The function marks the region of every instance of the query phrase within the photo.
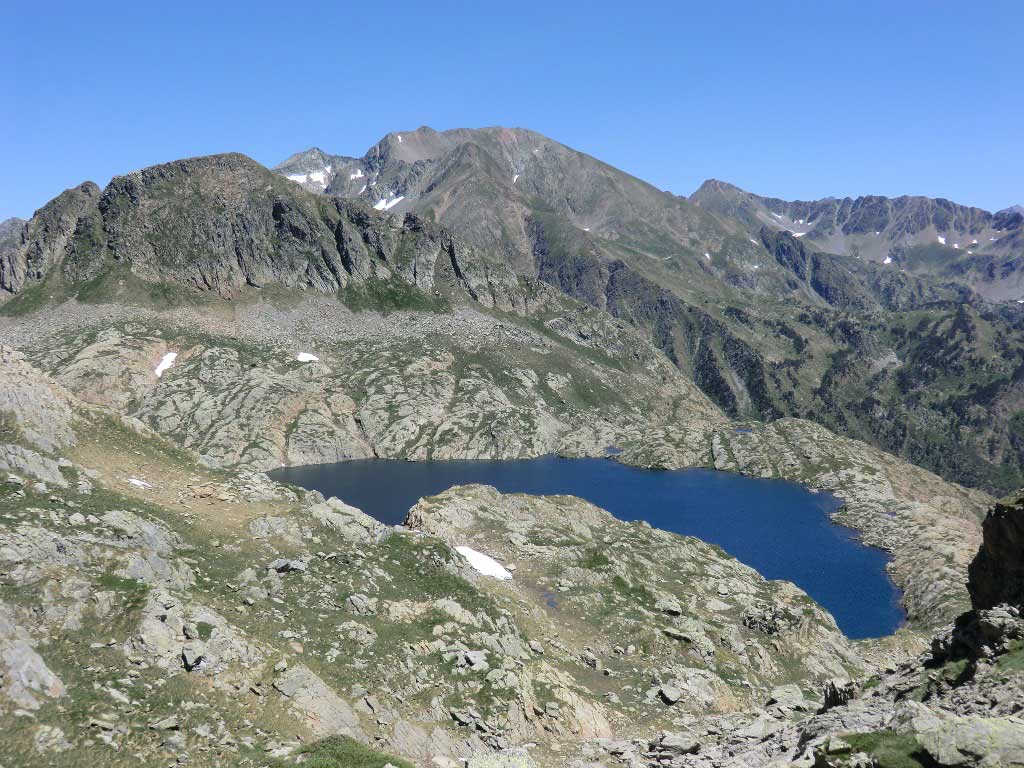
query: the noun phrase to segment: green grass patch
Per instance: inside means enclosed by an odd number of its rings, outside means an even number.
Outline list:
[[[583,568],[595,570],[601,569],[609,566],[611,561],[603,551],[597,548],[591,548],[578,565]]]
[[[198,631],[199,639],[205,642],[209,640],[212,634],[214,627],[211,623],[199,621],[196,626]]]
[[[22,437],[22,431],[18,422],[13,412],[7,411],[0,411],[0,442],[5,443],[19,443]]]
[[[389,763],[397,768],[415,768],[412,764],[399,758],[369,748],[347,736],[332,736],[302,748],[301,753],[304,757],[302,764],[305,768],[382,768]],[[287,763],[279,763],[283,766]]]
[[[65,294],[55,286],[55,281],[48,277],[42,281],[34,283],[20,291],[11,299],[0,305],[0,315],[12,317],[18,317],[31,314],[45,307],[49,302],[51,297],[57,300],[63,299]]]
[[[854,752],[865,752],[873,757],[877,768],[921,768],[932,764],[921,750],[914,735],[897,733],[892,731],[879,731],[875,732],[843,735],[842,738],[850,744]]]
[[[632,584],[621,576],[617,575],[613,577],[611,584],[614,590],[632,602],[646,606],[653,606],[655,599],[653,593],[641,584]]]
[[[104,589],[122,592],[134,592],[139,591],[144,592],[148,590],[147,585],[135,579],[125,578],[119,576],[113,573],[108,572],[99,576],[97,580],[98,585]]]
[[[354,312],[375,311],[387,314],[397,311],[415,311],[441,313],[449,311],[450,303],[442,297],[429,293],[397,278],[386,280],[372,279],[359,283],[351,283],[337,293],[342,303]]]
[[[1019,640],[1011,643],[1006,653],[999,656],[995,662],[995,667],[1003,672],[1016,673],[1024,672],[1024,641]]]

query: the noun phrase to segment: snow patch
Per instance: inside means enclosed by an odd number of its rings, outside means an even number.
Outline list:
[[[514,174],[512,183],[515,184],[518,178],[519,178],[519,174]]]
[[[399,196],[389,200],[382,198],[373,206],[377,210],[389,210],[403,200],[405,196]]]
[[[364,184],[358,194],[362,194],[366,191],[367,187],[368,186]]]
[[[464,557],[472,568],[484,575],[503,580],[512,580],[512,575],[507,569],[494,559],[467,546],[456,546],[456,551]]]
[[[939,243],[943,245],[947,244],[946,243],[946,238],[943,236],[938,236],[937,238]]]
[[[801,237],[807,234],[807,232],[795,232],[794,231],[793,236],[797,238]]]
[[[146,489],[152,489],[153,487],[150,483],[133,477],[131,477],[126,480],[128,484],[141,488]]]
[[[882,263],[884,264],[888,264],[892,263],[893,260],[892,260],[891,256],[887,256],[883,261]]]
[[[163,356],[160,362],[154,370],[154,373],[157,378],[160,378],[164,372],[170,368],[174,363],[177,356],[177,352],[169,352]]]
[[[310,181],[314,182],[321,185],[326,185],[325,179],[326,175],[325,171],[319,171],[315,172],[308,174]]]
[[[357,168],[355,173],[350,174],[349,179],[353,180],[365,177],[361,168]]]
[[[997,238],[993,237],[991,237],[990,236],[989,241],[992,242],[996,241]]]
[[[286,176],[288,179],[298,183],[305,183],[307,176],[306,174],[294,174]]]
[[[951,246],[955,249],[959,249],[960,248],[959,244],[953,244],[953,246]]]
[[[295,359],[299,362],[315,362],[320,361],[318,357],[310,353],[306,352],[299,352]]]
[[[401,135],[397,135],[397,139],[399,143],[402,143],[402,137]]]
[[[979,244],[977,239],[973,239],[971,243],[972,245],[976,245]]]
[[[783,218],[781,215],[774,212],[772,212],[769,214],[779,220]]]
[[[709,252],[705,252],[704,255],[706,259],[710,261],[711,260],[711,256]]]
[[[758,245],[758,241],[752,238],[749,238],[750,242],[756,245]]]

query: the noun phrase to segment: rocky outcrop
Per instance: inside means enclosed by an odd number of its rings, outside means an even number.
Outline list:
[[[986,609],[1004,603],[1020,607],[1024,605],[1024,494],[1019,492],[996,503],[988,513],[983,523],[983,544],[970,566],[968,587],[974,609]]]
[[[174,285],[231,297],[246,287],[280,286],[334,293],[353,284],[396,282],[429,293],[445,282],[487,305],[511,308],[525,301],[516,278],[500,261],[473,252],[449,233],[412,214],[399,219],[373,211],[363,203],[320,200],[241,154],[226,154],[178,161],[115,177],[102,193],[92,184],[66,193],[39,212],[25,228],[18,248],[4,252],[0,265],[0,288],[14,294],[52,274],[66,277],[72,294],[83,280],[111,281],[107,288],[116,293],[125,271],[149,285]]]
[[[74,445],[75,437],[72,428],[73,413],[70,404],[71,397],[68,392],[27,363],[23,354],[0,343],[0,442],[6,438],[13,442],[22,440],[29,446],[48,453],[59,451]]]
[[[92,182],[86,182],[76,188],[67,190],[36,212],[30,221],[21,225],[19,234],[15,236],[8,229],[0,243],[0,301],[42,280],[63,261],[66,253],[80,247],[80,238],[88,235],[79,231],[79,221],[87,220],[99,201],[100,189]]]
[[[374,456],[413,458],[515,458],[547,454],[603,455],[607,446],[642,446],[649,421],[671,421],[679,435],[677,453],[698,464],[705,450],[698,435],[724,418],[694,386],[627,327],[579,305],[563,309],[553,300],[549,324],[508,321],[468,308],[449,314],[374,315],[350,313],[328,299],[306,301],[290,312],[266,316],[264,307],[238,308],[240,323],[226,328],[205,315],[198,318],[199,328],[182,325],[180,313],[144,315],[129,326],[99,322],[86,329],[53,330],[32,340],[33,358],[84,400],[121,409],[205,457],[208,464],[268,469],[284,464],[321,463]],[[153,370],[169,350],[178,353],[173,366],[156,378]],[[299,348],[318,350],[318,362],[297,361]]]
[[[22,709],[33,710],[39,709],[43,700],[61,697],[66,690],[61,678],[50,670],[35,648],[30,635],[15,623],[14,613],[0,601],[0,712],[4,712],[11,705]]]

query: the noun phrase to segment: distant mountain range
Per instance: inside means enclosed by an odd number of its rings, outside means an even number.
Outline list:
[[[891,198],[877,196],[809,201],[786,201],[758,196],[721,181],[706,181],[689,200],[728,223],[738,223],[755,230],[765,226],[790,232],[824,251],[892,265],[910,272],[963,282],[986,297],[997,300],[1014,299],[1024,296],[1021,255],[1024,251],[1024,209],[1017,205],[994,213],[945,200],[914,196]]]
[[[798,415],[876,445],[963,483],[1004,491],[1024,483],[1024,313],[1021,309],[1022,214],[1011,208],[995,214],[938,199],[870,197],[797,203],[759,197],[722,182],[707,181],[690,199],[670,194],[607,164],[528,130],[499,128],[441,131],[424,128],[387,135],[359,159],[310,148],[270,170],[237,153],[177,161],[114,178],[104,191],[89,182],[60,195],[26,223],[5,223],[0,239],[0,297],[27,302],[33,287],[47,283],[49,296],[128,293],[156,284],[224,294],[271,285],[330,293],[370,281],[398,281],[428,295],[451,281],[468,300],[500,312],[531,313],[537,285],[545,285],[640,329],[723,410],[734,416],[759,420]]]

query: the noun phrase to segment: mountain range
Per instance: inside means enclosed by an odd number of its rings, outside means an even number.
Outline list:
[[[667,193],[584,154],[528,130],[496,128],[439,132],[422,128],[386,136],[359,159],[313,149],[294,154],[271,172],[241,154],[182,160],[117,177],[103,191],[89,182],[61,194],[26,223],[5,222],[0,284],[9,312],[32,300],[33,285],[104,294],[115,284],[130,295],[135,282],[230,295],[243,287],[282,286],[332,293],[366,280],[395,280],[430,295],[443,272],[474,303],[524,313],[534,286],[542,284],[639,329],[727,415],[758,420],[800,416],[889,451],[959,482],[1004,493],[1022,482],[1024,343],[1017,306],[1022,215],[1013,208],[994,214],[942,200],[874,197],[802,203],[758,197],[721,182],[708,181],[689,199]]]

